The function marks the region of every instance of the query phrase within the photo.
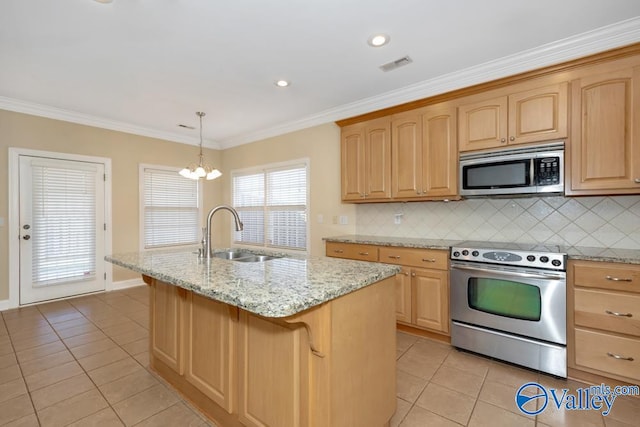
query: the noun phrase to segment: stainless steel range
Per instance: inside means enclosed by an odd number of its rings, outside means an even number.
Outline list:
[[[566,254],[560,252],[559,247],[482,242],[464,242],[461,246],[451,247],[450,307],[452,320],[451,341],[453,346],[528,367],[562,377],[567,376],[566,330]]]

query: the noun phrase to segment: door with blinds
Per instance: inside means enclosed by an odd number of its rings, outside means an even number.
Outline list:
[[[104,201],[105,193],[104,164],[19,155],[20,260],[20,305],[83,294],[105,289],[105,267],[104,262],[105,222]]]

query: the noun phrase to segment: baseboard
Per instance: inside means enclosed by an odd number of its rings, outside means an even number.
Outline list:
[[[0,312],[3,311],[7,310],[13,307],[11,305],[9,299],[5,299],[7,300],[0,300]]]
[[[134,279],[125,280],[119,281],[114,281],[111,285],[107,291],[112,291],[125,289],[138,286],[145,285],[145,284],[142,279],[143,278],[136,278]]]

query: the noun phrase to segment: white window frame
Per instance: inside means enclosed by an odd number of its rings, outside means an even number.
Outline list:
[[[197,247],[199,242],[192,244],[185,244],[167,245],[159,247],[149,248],[145,248],[145,221],[144,215],[145,211],[144,200],[145,189],[144,184],[144,177],[145,169],[153,169],[175,173],[178,180],[179,179],[188,179],[179,175],[180,168],[162,165],[148,164],[141,164],[139,166],[139,245],[140,251],[154,251],[173,248],[182,248]],[[198,198],[199,202],[198,209],[198,229],[196,235],[201,237],[201,232],[203,225],[202,215],[203,209],[203,192],[202,183],[199,179],[197,183]]]
[[[244,175],[262,173],[272,169],[285,169],[289,167],[301,166],[304,165],[306,169],[306,209],[305,213],[307,218],[306,225],[306,246],[303,250],[283,248],[269,245],[266,241],[266,214],[265,217],[265,240],[263,244],[252,244],[235,240],[235,227],[232,223],[230,226],[231,234],[231,240],[234,246],[248,248],[260,248],[272,250],[285,253],[298,254],[298,255],[310,253],[310,216],[311,209],[310,202],[311,198],[310,193],[310,169],[311,167],[309,157],[289,161],[265,164],[249,168],[237,169],[230,171],[230,181],[229,185],[230,203],[233,207],[234,192],[233,194],[233,177],[236,175]],[[266,212],[266,199],[263,207]],[[265,196],[267,191],[265,187]]]

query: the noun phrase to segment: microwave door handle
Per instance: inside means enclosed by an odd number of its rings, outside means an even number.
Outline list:
[[[463,270],[483,272],[496,274],[502,274],[520,277],[524,278],[547,279],[554,279],[561,280],[565,279],[564,277],[550,274],[541,275],[531,273],[515,272],[511,271],[507,271],[495,269],[487,269],[475,267],[472,267],[456,265],[450,267],[453,269],[458,269]]]

